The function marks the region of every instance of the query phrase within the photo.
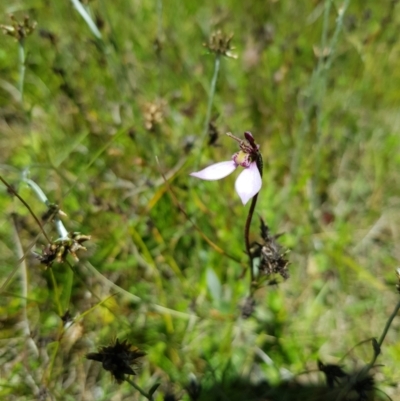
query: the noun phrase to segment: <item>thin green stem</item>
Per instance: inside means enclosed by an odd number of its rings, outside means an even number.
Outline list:
[[[217,82],[220,68],[221,55],[216,53],[214,67],[214,71],[211,83],[210,90],[209,99],[207,109],[205,124],[202,140],[204,141],[208,131],[209,123],[211,118],[211,114],[214,97],[215,95]]]
[[[327,0],[325,3],[324,8],[323,25],[321,37],[320,51],[323,52],[327,45],[327,41],[329,24],[329,17],[332,4],[332,0]],[[325,60],[325,58],[323,57],[319,57],[317,68],[317,71],[319,71],[323,68]]]
[[[395,307],[395,308],[389,318],[379,339],[377,343],[377,347],[376,348],[380,350],[381,347],[387,334],[394,319],[397,315],[400,309],[400,300]],[[380,352],[374,352],[374,356],[369,365],[372,367],[376,361],[377,358]]]
[[[10,193],[17,197],[24,205],[30,213],[35,220],[36,224],[37,223],[48,242],[51,242],[39,220],[30,207],[18,194],[10,184],[8,184],[0,175],[0,181],[2,181],[5,185]]]
[[[157,35],[159,39],[161,38],[162,34],[162,29],[163,31],[162,24],[163,6],[163,2],[162,0],[158,0],[157,3],[157,11],[158,25],[157,27],[158,31]]]
[[[53,286],[54,290],[55,302],[57,306],[59,316],[62,316],[62,309],[60,301],[60,296],[56,280],[52,269],[49,269],[49,272],[50,276]]]
[[[253,291],[254,275],[253,262],[253,258],[251,254],[250,245],[250,237],[249,239],[250,229],[251,223],[258,197],[258,192],[252,199],[251,205],[248,214],[245,225],[244,235],[246,248],[246,254],[247,252],[249,258],[250,278],[250,295],[251,295]]]
[[[50,358],[50,361],[47,368],[43,373],[42,380],[41,380],[44,385],[46,385],[51,381],[51,377],[53,372],[53,369],[58,352],[60,345],[60,341],[55,341],[53,351]]]
[[[313,111],[317,106],[317,132],[321,130],[321,113],[320,109],[326,90],[327,73],[331,67],[338,42],[339,36],[343,28],[344,16],[351,0],[344,0],[343,5],[339,7],[335,30],[329,44],[327,42],[327,34],[329,27],[329,15],[333,1],[331,0],[326,0],[323,22],[323,29],[321,39],[320,51],[323,52],[326,48],[329,52],[325,58],[322,53],[313,72],[308,90],[305,97],[304,116],[300,127],[299,134],[296,139],[295,148],[291,164],[291,172],[293,179],[299,173],[304,151],[304,144],[307,144],[306,136],[310,131],[310,123],[313,116]],[[318,146],[320,146],[321,140],[321,134],[318,132]]]
[[[58,216],[55,216],[54,218],[54,222],[58,233],[60,237],[60,238],[64,239],[68,238],[68,232],[65,227],[61,220]]]
[[[209,95],[207,108],[205,121],[204,128],[201,138],[200,145],[198,152],[198,156],[196,165],[196,169],[197,169],[200,159],[204,145],[205,141],[209,128],[209,124],[211,119],[211,115],[213,103],[214,98],[219,74],[220,67],[221,55],[217,53],[215,56],[214,71],[213,76],[211,82]]]
[[[25,259],[20,263],[21,271],[21,297],[23,304],[22,312],[23,320],[24,324],[23,331],[26,337],[29,338],[30,334],[30,330],[28,317],[27,312],[28,287],[28,268]],[[18,225],[15,213],[12,215],[14,230],[14,240],[17,254],[18,258],[23,258],[24,254],[22,246],[18,232]]]
[[[130,379],[129,378],[125,378],[125,381],[132,385],[137,391],[147,399],[150,401],[153,401],[153,396],[147,393],[140,387]]]
[[[85,7],[79,0],[71,0],[71,1],[75,8],[84,20],[88,26],[91,31],[97,39],[102,40],[102,36],[96,24],[93,20],[87,9]]]
[[[36,194],[40,200],[41,201],[47,206],[49,206],[50,203],[47,197],[42,190],[35,182],[30,179],[25,177],[25,173],[23,179],[23,180]]]
[[[250,297],[253,293],[254,288],[253,286],[254,280],[255,282],[253,263],[253,258],[251,254],[250,243],[250,229],[252,218],[254,213],[258,198],[258,192],[252,199],[252,200],[246,221],[244,233],[246,249],[249,258],[250,278],[250,285],[249,287]],[[261,153],[258,153],[256,162],[261,178],[263,174],[263,161]]]
[[[344,19],[345,14],[350,3],[350,0],[344,0],[343,5],[339,7],[338,14],[336,22],[336,27],[330,43],[329,45],[329,49],[336,49],[340,33],[341,33],[343,27]],[[329,70],[332,64],[333,60],[333,56],[332,52],[331,52],[328,57],[325,64],[325,69]]]
[[[24,257],[23,246],[22,248],[21,240],[19,236],[17,219],[15,214],[12,214],[14,233],[14,239],[17,255],[17,256],[22,262],[20,263],[21,273],[21,289],[22,311],[22,315],[23,325],[22,329],[25,336],[25,342],[26,344],[34,354],[37,357],[39,354],[38,348],[32,338],[31,333],[27,309],[28,294],[29,288],[28,277],[28,267]]]
[[[162,87],[162,70],[163,66],[162,59],[162,48],[163,26],[163,0],[157,0],[157,41],[156,45],[157,47],[156,51],[158,70],[158,95],[161,99]]]
[[[354,388],[354,386],[357,382],[361,382],[368,374],[370,370],[374,366],[377,359],[381,352],[381,347],[387,334],[394,319],[397,315],[400,309],[400,299],[394,309],[392,313],[389,317],[386,323],[382,333],[378,341],[374,340],[373,345],[374,353],[371,361],[367,364],[355,375],[352,378],[345,387],[341,391],[336,399],[338,401],[344,400],[350,389]]]
[[[316,82],[317,88],[315,88],[316,98],[316,103],[321,104],[326,96],[327,84],[327,73],[330,69],[333,61],[333,49],[336,49],[340,33],[342,31],[344,18],[345,13],[349,5],[350,0],[345,0],[338,12],[338,16],[336,22],[336,27],[333,36],[327,48],[327,33],[328,17],[332,1],[329,1],[326,7],[325,20],[324,25],[325,27],[321,42],[321,49],[322,53],[326,47],[330,52],[327,58],[320,56],[316,74],[321,78]],[[328,130],[324,131],[323,128],[323,115],[322,110],[318,110],[316,118],[317,124],[317,141],[315,149],[315,172],[320,172],[323,164],[323,148]],[[312,185],[312,193],[313,209],[319,208],[321,201],[318,192],[321,174],[315,174],[315,179],[311,181]]]
[[[25,39],[21,38],[18,43],[19,44],[18,48],[19,62],[19,87],[20,99],[21,105],[23,102],[24,85],[25,75],[26,66],[25,61],[26,63],[24,44],[24,40]]]
[[[47,197],[39,186],[32,180],[24,176],[23,181],[27,183],[31,189],[35,192],[38,197],[45,205],[49,207],[50,203]],[[64,239],[68,238],[68,232],[62,222],[58,215],[58,213],[56,213],[54,217],[54,222],[58,233],[61,238]]]

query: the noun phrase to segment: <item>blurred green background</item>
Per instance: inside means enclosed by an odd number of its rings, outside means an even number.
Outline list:
[[[356,344],[380,335],[398,299],[395,270],[399,260],[400,148],[400,45],[398,39],[400,17],[398,1],[323,0],[207,1],[119,0],[111,3],[104,0],[81,1],[12,0],[0,3],[0,24],[12,35],[12,13],[17,21],[37,24],[32,34],[21,40],[2,34],[0,49],[0,172],[39,217],[47,210],[21,178],[28,175],[68,216],[62,219],[68,231],[79,231],[92,237],[78,258],[45,270],[33,255],[48,243],[27,208],[2,185],[0,192],[1,277],[0,318],[0,396],[10,400],[135,400],[141,397],[127,384],[118,385],[97,363],[84,359],[85,355],[117,338],[126,338],[147,353],[135,381],[145,389],[162,382],[156,400],[173,393],[177,399],[190,399],[183,391],[193,373],[205,389],[233,378],[276,384],[293,377],[308,383],[324,380],[317,372],[317,359],[355,369],[372,358],[372,343]],[[258,215],[263,217],[274,233],[285,233],[278,241],[289,251],[290,279],[277,286],[265,286],[256,292],[256,307],[252,317],[244,320],[240,311],[249,289],[243,232],[248,206],[243,206],[234,190],[234,176],[213,183],[190,178],[189,173],[212,163],[230,159],[238,145],[224,134],[229,131],[242,138],[243,131],[252,131],[264,157],[263,184],[251,230],[251,241],[259,241]],[[399,322],[395,320],[385,340],[375,376],[377,386],[395,400],[399,389]],[[216,55],[203,46],[217,30],[231,39],[233,58]],[[68,310],[74,322],[66,331],[61,318]],[[50,222],[44,227],[52,241],[59,236]]]

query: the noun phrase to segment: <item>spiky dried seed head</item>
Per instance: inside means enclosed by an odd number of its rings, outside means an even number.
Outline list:
[[[269,228],[260,217],[260,224],[261,236],[263,240],[263,244],[260,247],[258,252],[260,257],[260,263],[259,268],[261,273],[267,276],[270,276],[274,274],[278,274],[282,276],[285,280],[289,278],[289,274],[288,269],[289,262],[286,258],[287,251],[284,251],[277,241],[280,235],[271,235]]]
[[[138,366],[137,359],[146,355],[146,353],[129,344],[127,340],[120,342],[118,338],[117,338],[114,343],[109,346],[101,347],[97,353],[90,353],[86,355],[86,358],[92,360],[97,361],[102,363],[103,368],[111,373],[119,384],[125,380],[125,375],[136,375],[134,368]]]
[[[35,21],[30,21],[30,16],[25,16],[22,22],[17,20],[14,15],[10,15],[11,25],[6,25],[0,24],[0,28],[2,29],[4,34],[13,37],[18,41],[21,41],[28,36],[32,34],[35,29],[37,24]]]
[[[227,57],[236,59],[237,55],[233,54],[231,51],[235,49],[231,45],[231,41],[233,37],[233,34],[227,35],[221,32],[221,30],[217,30],[217,31],[211,34],[208,43],[204,43],[203,46],[207,48],[210,52]]]
[[[60,238],[56,240],[51,243],[46,245],[41,254],[34,253],[41,264],[45,265],[46,267],[50,267],[53,263],[55,261],[62,264],[69,253],[77,262],[79,260],[76,254],[77,251],[82,250],[87,250],[82,244],[86,241],[90,240],[91,236],[82,234],[79,232],[73,232],[69,233],[67,238]]]

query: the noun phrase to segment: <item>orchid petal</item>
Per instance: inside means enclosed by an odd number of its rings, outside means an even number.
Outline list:
[[[191,173],[190,175],[204,180],[218,180],[223,178],[227,176],[233,172],[237,167],[236,162],[232,161],[226,161],[214,164],[198,172]]]
[[[244,169],[240,174],[237,179],[235,183],[235,187],[236,191],[241,199],[244,206],[252,197],[253,197],[259,192],[261,188],[262,182],[261,176],[257,166],[256,162],[252,162],[250,167]]]

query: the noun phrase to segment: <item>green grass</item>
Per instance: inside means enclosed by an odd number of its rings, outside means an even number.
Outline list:
[[[121,337],[148,353],[133,381],[147,391],[154,383],[162,383],[154,398],[161,401],[166,393],[174,393],[177,399],[190,400],[184,390],[192,373],[203,385],[202,399],[262,399],[263,389],[241,388],[265,381],[279,388],[289,375],[305,385],[323,385],[322,373],[316,374],[317,360],[343,365],[348,372],[363,367],[373,356],[372,342],[356,345],[373,337],[378,338],[398,301],[395,270],[398,266],[400,161],[398,5],[396,1],[316,1],[212,2],[120,1],[112,3],[102,0],[83,2],[102,36],[98,39],[70,1],[14,0],[0,4],[0,24],[11,25],[10,12],[20,21],[27,14],[38,26],[23,42],[25,72],[21,63],[22,43],[3,34],[0,49],[0,175],[11,184],[39,218],[47,209],[22,179],[25,173],[68,215],[62,219],[68,231],[78,231],[91,236],[86,252],[78,251],[79,263],[70,258],[45,270],[32,255],[48,243],[26,206],[0,186],[0,287],[0,398],[26,401],[43,394],[44,400],[140,400],[140,394],[127,383],[117,384],[96,362],[85,360],[85,355]],[[251,241],[259,241],[258,216],[262,216],[285,248],[290,249],[290,279],[277,286],[264,286],[255,293],[256,309],[248,320],[240,318],[240,309],[249,291],[249,281],[243,234],[247,211],[234,191],[234,176],[213,183],[189,177],[189,172],[230,158],[238,146],[224,134],[229,131],[240,137],[251,130],[264,158],[263,183],[251,229]],[[398,400],[399,362],[398,322],[396,318],[383,344],[375,374],[376,386]],[[214,95],[212,85],[216,57],[202,45],[218,30],[230,35],[237,59],[221,57]],[[203,140],[209,107],[211,120],[220,134],[216,147]],[[319,399],[322,390],[313,386],[306,395],[271,395],[272,399]],[[51,221],[43,228],[53,241],[59,236]],[[66,330],[60,317],[69,311],[75,323]],[[150,119],[154,110],[163,117],[157,121]]]

